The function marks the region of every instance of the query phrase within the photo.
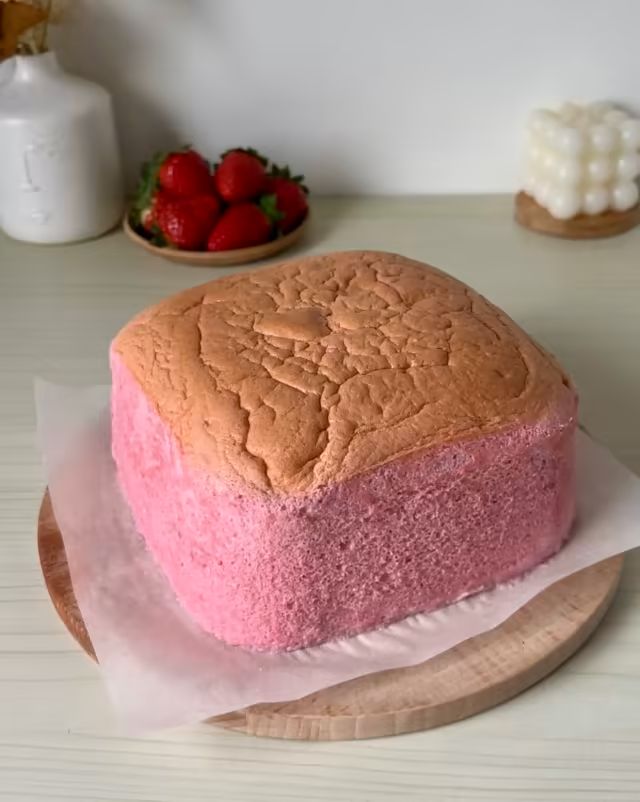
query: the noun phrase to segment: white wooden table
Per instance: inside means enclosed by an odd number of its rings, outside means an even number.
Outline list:
[[[114,333],[137,310],[171,292],[221,275],[221,271],[176,267],[138,251],[117,232],[93,243],[53,248],[26,246],[0,238],[0,800],[81,800],[85,802],[182,802],[271,800],[353,802],[414,799],[508,802],[564,801],[635,802],[640,799],[640,558],[631,555],[620,595],[600,630],[582,651],[554,675],[510,703],[475,718],[431,732],[372,741],[343,743],[301,743],[255,739],[204,726],[143,738],[120,738],[95,666],[67,635],[50,605],[36,560],[35,523],[43,485],[34,432],[32,381],[37,374],[61,382],[92,383],[108,381],[107,346]],[[389,249],[430,262],[463,279],[495,301],[560,358],[573,375],[582,394],[582,421],[628,465],[640,473],[640,230],[610,241],[586,243],[549,240],[514,227],[509,199],[502,197],[481,198],[317,200],[313,232],[296,253],[351,248]]]

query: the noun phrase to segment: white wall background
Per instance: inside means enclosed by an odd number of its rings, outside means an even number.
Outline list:
[[[152,150],[188,141],[212,156],[230,146],[250,144],[306,173],[312,189],[319,192],[423,193],[504,191],[512,189],[517,179],[523,124],[531,107],[566,100],[612,99],[638,108],[640,101],[640,0],[74,0],[75,10],[56,38],[61,58],[73,70],[102,82],[113,91],[129,175]]]

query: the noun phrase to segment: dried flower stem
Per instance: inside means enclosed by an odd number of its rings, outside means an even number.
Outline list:
[[[38,47],[38,52],[43,53],[48,49],[47,45],[49,24],[52,11],[53,0],[46,0],[44,7],[45,19],[41,27],[40,39]]]

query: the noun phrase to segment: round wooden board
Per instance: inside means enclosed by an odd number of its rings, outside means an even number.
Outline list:
[[[555,218],[544,208],[537,203],[531,196],[524,192],[519,192],[515,199],[515,219],[521,225],[529,229],[543,234],[570,239],[588,239],[603,238],[621,234],[633,228],[640,223],[640,204],[624,212],[618,212],[610,210],[598,215],[586,215],[582,214],[570,220],[559,220]]]
[[[462,719],[492,707],[515,696],[550,673],[572,655],[594,631],[612,601],[621,575],[623,556],[616,556],[584,570],[550,587],[497,628],[472,639],[420,665],[369,675],[325,689],[298,700],[286,703],[262,704],[211,719],[211,723],[252,735],[305,740],[344,740],[377,737],[428,729]],[[41,506],[38,524],[38,545],[41,565],[48,590],[62,621],[84,650],[95,659],[92,645],[74,596],[61,535],[54,517],[49,497],[46,492]]]
[[[202,251],[183,251],[154,245],[135,232],[130,223],[127,214],[124,219],[123,224],[124,232],[131,241],[148,252],[172,262],[199,267],[223,267],[250,263],[271,257],[289,248],[299,240],[308,228],[309,220],[309,213],[305,219],[296,229],[286,235],[261,245],[246,248],[216,252]]]

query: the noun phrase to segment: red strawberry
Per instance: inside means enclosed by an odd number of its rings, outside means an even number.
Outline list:
[[[155,191],[150,201],[150,205],[140,212],[140,222],[142,226],[147,232],[152,233],[155,226],[157,226],[160,215],[164,206],[171,201],[171,195],[160,189]]]
[[[224,153],[214,172],[214,180],[217,191],[221,198],[228,203],[238,203],[254,199],[264,190],[267,160],[253,149],[234,149]]]
[[[242,203],[228,208],[222,215],[208,238],[208,251],[224,251],[254,246],[267,242],[271,237],[273,229],[272,219],[268,212],[253,203]]]
[[[162,188],[176,197],[188,197],[213,193],[213,184],[209,166],[206,160],[194,150],[187,149],[168,154],[161,163],[158,172],[158,180]]]
[[[303,183],[305,176],[291,176],[290,172],[288,167],[280,168],[274,165],[268,178],[265,191],[269,194],[275,196],[275,204],[282,217],[278,224],[279,230],[285,234],[291,231],[299,225],[305,217],[308,211],[308,203],[307,198],[308,190]]]
[[[189,148],[171,153],[158,153],[148,162],[143,165],[134,202],[131,211],[131,221],[134,226],[140,226],[150,234],[158,221],[160,207],[164,200],[193,195],[214,194],[213,178],[210,174],[208,165],[203,158]]]
[[[203,250],[219,213],[219,202],[211,196],[199,196],[192,198],[184,198],[167,201],[162,207],[158,216],[158,226],[162,237],[170,247],[185,250]]]
[[[190,199],[193,213],[197,218],[202,220],[203,225],[207,225],[210,233],[213,226],[219,217],[221,209],[221,204],[217,197],[213,195],[202,195]]]

